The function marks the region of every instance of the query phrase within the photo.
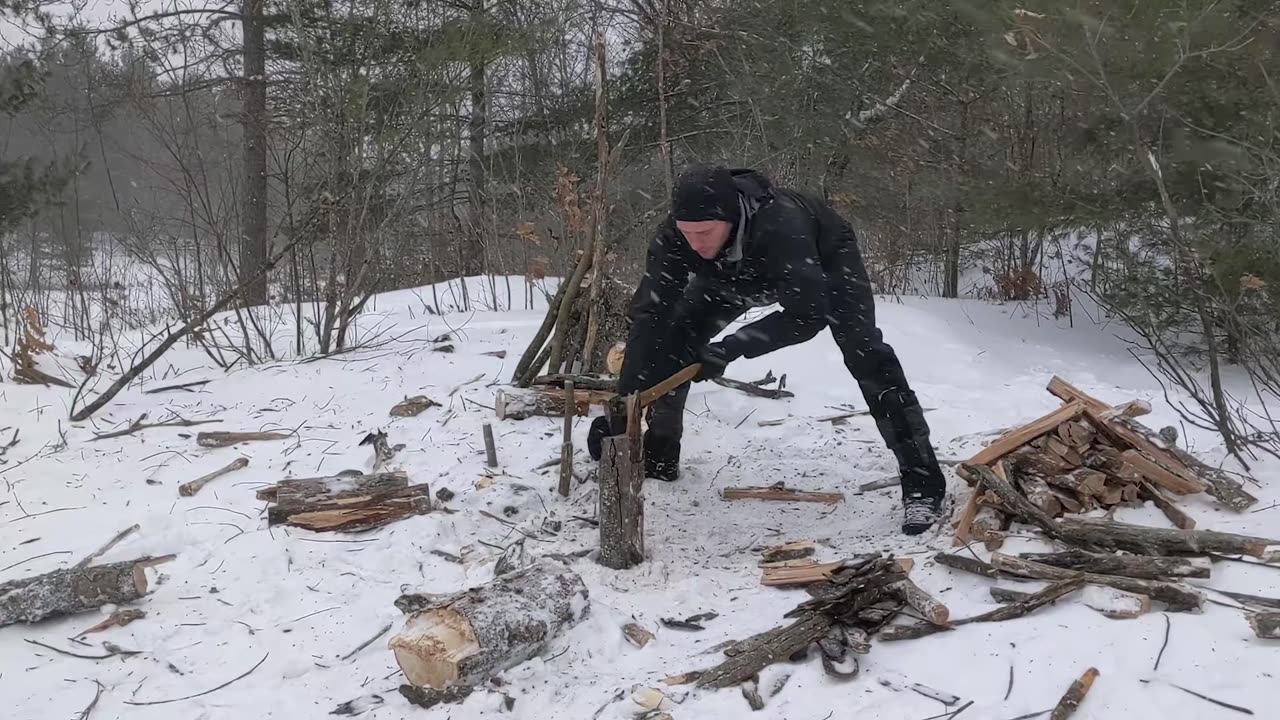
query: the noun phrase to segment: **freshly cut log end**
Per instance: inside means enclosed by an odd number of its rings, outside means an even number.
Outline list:
[[[1266,612],[1264,613],[1253,613],[1248,616],[1248,620],[1257,637],[1263,639],[1275,639],[1280,640],[1280,612]]]
[[[587,610],[588,591],[580,577],[566,566],[545,562],[500,577],[473,589],[428,601],[408,619],[404,628],[388,641],[399,665],[410,684],[442,690],[457,685],[475,687],[497,674],[541,653],[551,639],[580,620]]]
[[[1084,589],[1082,599],[1083,603],[1106,617],[1114,619],[1132,619],[1147,613],[1151,610],[1151,599],[1147,596],[1106,587],[1090,586]]]
[[[94,610],[106,604],[125,604],[137,600],[146,594],[149,585],[144,571],[149,565],[148,560],[143,559],[87,567],[62,569],[36,576],[0,583],[0,626],[21,622],[38,622],[47,618]]]

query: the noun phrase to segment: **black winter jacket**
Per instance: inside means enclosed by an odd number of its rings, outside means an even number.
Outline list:
[[[619,389],[623,394],[643,389],[662,379],[651,375],[656,353],[668,352],[666,340],[671,335],[670,319],[692,281],[696,290],[748,309],[778,303],[782,308],[748,325],[721,341],[731,359],[752,358],[811,339],[827,326],[829,315],[826,270],[833,267],[837,253],[847,244],[857,242],[851,226],[826,203],[811,194],[774,187],[766,177],[751,169],[732,170],[744,213],[730,232],[730,239],[715,259],[707,260],[696,254],[684,239],[670,214],[660,225],[648,248],[645,275],[638,287],[629,310],[631,326]]]

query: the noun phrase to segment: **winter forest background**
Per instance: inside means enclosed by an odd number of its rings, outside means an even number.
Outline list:
[[[275,0],[173,5],[33,6],[25,0],[5,0],[0,176],[0,339],[13,375],[26,376],[43,327],[54,328],[84,349],[78,368],[85,376],[122,374],[186,323],[191,331],[174,340],[201,347],[222,366],[336,352],[396,331],[359,325],[376,293],[484,275],[486,293],[426,291],[422,311],[527,308],[547,289],[541,280],[586,272],[632,285],[640,275],[645,246],[665,208],[673,173],[692,160],[757,167],[781,184],[818,191],[855,223],[878,291],[1027,303],[1061,319],[1099,310],[1128,328],[1136,354],[1163,382],[1187,396],[1183,420],[1222,433],[1228,448],[1243,454],[1275,447],[1277,429],[1267,413],[1280,389],[1280,149],[1273,116],[1280,104],[1280,6],[1247,0],[1126,1],[758,0]],[[1224,389],[1224,373],[1244,373],[1253,394],[1242,398]],[[123,338],[149,327],[141,344]]]

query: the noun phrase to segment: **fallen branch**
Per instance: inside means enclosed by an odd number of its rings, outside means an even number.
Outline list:
[[[190,391],[190,388],[201,387],[212,382],[210,379],[190,382],[163,386],[144,391],[143,394],[156,394],[173,391]]]
[[[65,650],[31,639],[24,639],[25,642],[56,652],[63,655],[79,659],[98,660],[107,659],[118,656],[127,656],[140,654],[140,651],[127,651],[119,649],[108,649],[107,654],[101,655],[84,655]]]
[[[179,496],[190,497],[195,495],[207,484],[225,475],[248,466],[249,462],[248,458],[240,457],[226,466],[187,483],[180,485],[178,489]]]
[[[94,697],[89,704],[80,714],[76,720],[88,720],[91,713],[95,708],[99,701],[104,690],[104,686],[99,681],[95,680],[96,689]]]
[[[155,701],[138,702],[130,701],[124,701],[124,704],[135,706],[152,706],[173,703],[196,698],[211,694],[225,688],[234,683],[246,677],[252,673],[265,662],[270,653],[266,653],[262,659],[246,672],[214,688],[198,693],[177,698]]]
[[[94,560],[104,554],[131,534],[139,530],[141,525],[135,524],[118,533],[110,540],[98,549],[74,565],[73,568],[78,569],[86,567]]]
[[[1165,603],[1170,611],[1182,612],[1199,610],[1203,606],[1204,596],[1194,589],[1180,584],[1066,570],[996,552],[992,554],[991,564],[998,571],[1028,578],[1050,581],[1061,581],[1082,576],[1087,583],[1111,587],[1128,592],[1144,595]]]
[[[340,660],[345,661],[356,655],[381,637],[391,629],[393,623],[387,623],[383,628],[374,635],[350,652],[340,658]]]
[[[219,423],[223,420],[216,419],[193,421],[180,418],[156,423],[143,423],[148,414],[144,413],[124,429],[94,435],[89,442],[120,437],[130,435],[148,429],[162,427],[188,427]]]
[[[1172,683],[1166,683],[1171,687],[1218,706],[1251,716],[1255,714],[1252,710],[1215,699]],[[1140,678],[1140,682],[1147,684],[1152,681]]]
[[[1115,575],[1140,579],[1157,580],[1172,578],[1191,578],[1204,579],[1210,577],[1211,564],[1206,558],[1194,557],[1157,557],[1138,555],[1123,555],[1092,553],[1081,550],[1069,550],[1057,553],[1023,553],[1018,556],[1023,559],[1065,569],[1105,575]]]
[[[736,390],[752,396],[770,399],[784,399],[794,397],[794,393],[780,388],[770,389],[755,384],[723,377],[712,378],[712,382],[724,387]]]
[[[1090,667],[1078,680],[1074,681],[1051,713],[1050,720],[1066,720],[1074,714],[1087,695],[1099,674],[1098,670]]]
[[[1084,578],[1077,577],[1060,581],[1040,591],[1010,604],[984,614],[958,620],[946,626],[923,623],[904,625],[891,625],[881,631],[879,638],[885,641],[896,641],[921,638],[959,626],[976,623],[995,622],[1020,618],[1081,588],[1084,584]]]

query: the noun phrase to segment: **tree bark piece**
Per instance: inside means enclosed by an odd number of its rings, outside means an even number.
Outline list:
[[[189,482],[179,485],[178,494],[183,497],[190,497],[195,495],[207,484],[225,475],[248,466],[249,460],[241,456],[222,468]]]
[[[774,501],[822,503],[829,504],[842,503],[846,499],[843,493],[804,491],[786,487],[784,483],[780,482],[773,485],[764,487],[732,487],[724,488],[721,492],[722,498],[726,500],[751,499]]]
[[[1066,720],[1074,714],[1087,695],[1099,674],[1098,670],[1090,667],[1080,678],[1073,683],[1050,714],[1050,720]]]
[[[409,397],[394,405],[389,412],[390,416],[404,418],[411,417],[415,417],[431,407],[439,406],[439,404],[425,395],[420,395]]]
[[[632,458],[627,435],[603,438],[600,469],[597,518],[599,522],[601,555],[600,560],[603,565],[615,570],[628,569],[644,560],[643,526],[644,501],[642,492],[644,469],[643,458]]]
[[[1059,568],[1103,575],[1116,575],[1138,579],[1161,580],[1172,578],[1187,578],[1206,579],[1210,577],[1212,563],[1205,557],[1155,557],[1151,556],[1093,553],[1075,549],[1056,553],[1021,553],[1018,558]]]
[[[1280,541],[1213,531],[1154,528],[1088,518],[1064,518],[1060,524],[1063,536],[1069,541],[1089,543],[1110,549],[1152,555],[1198,554],[1211,553],[1247,555],[1261,559],[1269,546],[1280,546]]]
[[[900,595],[904,602],[917,611],[933,625],[947,627],[950,616],[949,608],[931,596],[909,579],[904,579],[889,587],[892,591]]]
[[[1264,639],[1280,639],[1280,612],[1268,612],[1264,613],[1253,613],[1248,616],[1248,620],[1257,637]]]
[[[202,432],[197,435],[197,444],[202,447],[209,448],[221,448],[233,446],[241,443],[248,442],[279,440],[287,439],[292,436],[286,433],[268,432]]]
[[[566,395],[558,388],[546,387],[524,388],[506,388],[498,390],[495,396],[495,415],[500,420],[521,420],[536,416],[553,417],[558,418],[565,415]],[[613,392],[574,389],[574,413],[578,416],[587,416],[593,405],[604,406],[615,396]]]
[[[962,625],[986,622],[998,622],[1022,617],[1079,589],[1084,585],[1084,578],[1077,577],[1062,580],[1038,592],[1000,608],[980,615],[955,621],[948,626],[940,626],[922,623],[888,626],[881,631],[879,638],[885,641],[897,641],[921,638]]]
[[[483,442],[486,454],[486,466],[490,468],[496,468],[498,465],[495,440],[491,423],[484,423],[482,427]]]
[[[1171,499],[1166,496],[1157,488],[1153,486],[1148,482],[1144,481],[1139,486],[1139,496],[1144,499],[1149,500],[1180,530],[1194,530],[1196,526],[1196,521],[1177,506]]]
[[[1123,591],[1108,587],[1090,586],[1083,592],[1082,603],[1109,618],[1116,619],[1130,619],[1138,617],[1150,611],[1151,607],[1151,598],[1147,596]]]
[[[811,540],[801,540],[782,545],[774,546],[765,549],[761,556],[760,566],[770,563],[798,560],[810,557],[816,552],[816,544]]]
[[[503,575],[483,585],[421,603],[418,596],[403,596],[396,604],[403,610],[414,608],[404,627],[388,641],[399,666],[411,685],[441,690],[457,685],[475,688],[495,675],[539,655],[559,633],[581,620],[589,599],[587,587],[576,573],[559,563],[542,562],[518,571]]]
[[[144,569],[164,559],[141,559],[87,567],[65,568],[36,576],[0,583],[0,627],[20,622],[35,623],[48,618],[95,610],[106,604],[119,605],[133,602],[147,593],[148,585]]]
[[[1194,589],[1179,584],[1160,581],[1147,580],[1067,570],[998,553],[993,553],[991,564],[999,572],[1040,580],[1059,581],[1080,577],[1090,584],[1102,585],[1133,593],[1145,595],[1165,603],[1171,612],[1197,611],[1203,606],[1204,596]]]
[[[718,666],[702,673],[697,681],[697,686],[717,689],[730,687],[749,679],[771,664],[785,661],[798,652],[824,636],[833,624],[833,619],[823,612],[806,612],[792,623],[756,635],[733,646],[734,654]]]
[[[769,399],[784,399],[794,397],[794,393],[780,388],[766,388],[750,383],[723,377],[719,377],[712,380],[716,384],[727,388],[734,389],[749,395]]]
[[[1056,429],[1062,423],[1076,419],[1084,412],[1084,406],[1080,403],[1069,403],[1038,419],[1010,431],[970,458],[966,463],[971,466],[988,465],[1023,446],[1038,437]]]

